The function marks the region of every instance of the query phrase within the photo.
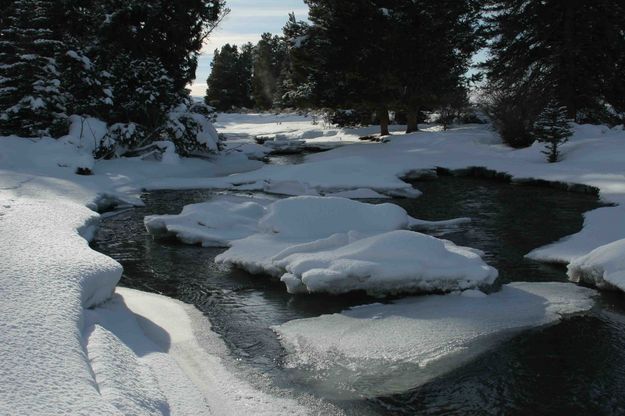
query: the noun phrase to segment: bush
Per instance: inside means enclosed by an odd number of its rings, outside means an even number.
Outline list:
[[[372,117],[372,112],[367,110],[352,110],[354,109],[344,110],[340,109],[332,112],[327,115],[328,123],[341,127],[356,127],[367,126],[371,124],[373,120]]]

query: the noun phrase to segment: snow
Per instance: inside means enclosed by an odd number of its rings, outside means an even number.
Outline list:
[[[617,241],[598,247],[586,255],[576,258],[568,265],[568,274],[571,280],[577,282],[582,282],[595,285],[602,289],[617,289],[625,292],[625,238]]]
[[[428,128],[412,135],[394,136],[387,144],[359,143],[356,138],[368,129],[338,129],[313,123],[311,118],[292,115],[220,115],[222,131],[249,135],[232,139],[251,146],[252,135],[284,134],[289,140],[349,145],[307,157],[303,164],[291,166],[266,166],[246,158],[244,152],[231,151],[206,160],[166,157],[164,162],[127,158],[94,162],[90,150],[103,131],[95,119],[72,119],[71,134],[61,140],[8,137],[0,138],[0,290],[3,296],[0,305],[0,414],[8,414],[184,414],[302,413],[298,404],[259,391],[225,363],[213,333],[201,327],[207,322],[191,308],[134,293],[113,294],[121,273],[120,264],[90,249],[88,242],[100,218],[92,209],[142,203],[137,197],[143,189],[219,189],[328,194],[368,190],[385,195],[417,196],[419,192],[401,179],[438,167],[461,169],[478,166],[509,174],[516,183],[537,179],[555,182],[572,190],[582,190],[578,183],[597,188],[603,201],[616,204],[588,213],[581,233],[551,246],[551,257],[570,262],[569,276],[605,287],[623,288],[623,206],[625,202],[624,131],[593,126],[575,126],[575,134],[562,148],[563,162],[546,164],[539,144],[519,151],[504,147],[495,133],[484,126],[462,126],[443,132]],[[301,208],[307,218],[288,210],[288,201],[274,209],[288,212],[270,216],[272,201],[242,211],[237,200],[223,206],[225,219],[238,218],[229,229],[201,209],[193,213],[218,224],[214,230],[194,237],[199,241],[219,241],[233,245],[220,259],[254,271],[283,276],[293,288],[356,288],[351,276],[359,275],[365,291],[372,274],[382,270],[390,280],[404,277],[402,268],[435,251],[431,259],[452,270],[461,262],[463,271],[473,279],[479,273],[490,274],[476,252],[403,229],[441,226],[403,217],[389,208],[355,208],[350,201],[332,197],[315,203],[318,209]],[[581,312],[589,306],[586,289],[557,283],[508,285],[501,292],[485,297],[472,290],[461,295],[431,296],[354,309],[338,316],[317,318],[337,333],[326,338],[300,321],[285,324],[283,337],[309,355],[310,362],[324,366],[349,358],[349,366],[365,374],[376,366],[360,367],[360,358],[375,360],[381,377],[403,367],[388,362],[398,356],[417,366],[447,370],[464,352],[478,353],[483,340],[500,339],[510,331],[555,322],[561,313]],[[90,167],[92,176],[75,175],[78,167]],[[423,310],[432,317],[419,324]],[[336,354],[324,350],[336,345]],[[461,219],[445,224],[454,227]],[[184,232],[199,232],[191,226]]]
[[[582,256],[603,245],[625,238],[625,207],[622,206],[618,207],[604,207],[584,213],[584,225],[582,230],[574,235],[568,236],[556,242],[534,250],[528,253],[527,257],[531,259],[549,262],[562,263],[568,263]]]
[[[461,171],[475,167],[485,168],[495,173],[505,173],[515,183],[549,182],[560,188],[584,192],[594,189],[598,190],[601,200],[615,206],[601,208],[586,214],[584,228],[580,233],[531,252],[528,257],[536,260],[567,263],[605,244],[624,238],[625,173],[623,169],[623,155],[625,151],[625,133],[621,126],[610,129],[605,126],[583,125],[573,124],[573,136],[561,146],[562,160],[557,163],[547,163],[543,152],[545,145],[538,142],[526,149],[515,150],[503,145],[495,132],[487,125],[462,125],[443,132],[436,126],[421,126],[422,130],[413,134],[392,136],[389,143],[382,144],[350,142],[350,145],[308,156],[304,163],[292,166],[266,166],[256,171],[215,179],[197,180],[197,186],[216,189],[277,190],[286,194],[312,194],[331,195],[337,192],[350,192],[364,187],[384,195],[416,197],[419,192],[401,179],[407,180],[424,171],[433,171],[438,167]],[[300,133],[291,132],[291,137],[313,129],[311,122],[299,116],[290,115],[280,116],[247,114],[223,116],[218,123],[228,131],[244,131],[250,136],[261,133],[267,134],[289,128],[300,129]],[[154,182],[155,187],[170,188],[174,184],[167,180]],[[331,127],[319,126],[315,127],[332,131]]]
[[[241,202],[237,204],[221,200],[187,206],[179,216],[150,216],[145,219],[146,228],[157,237],[174,236],[187,243],[208,246],[230,246],[228,250],[217,257],[216,262],[240,267],[252,273],[264,273],[280,277],[290,293],[304,293],[323,292],[338,294],[356,290],[364,290],[372,294],[384,294],[406,292],[448,291],[490,285],[497,276],[497,271],[484,263],[477,251],[457,246],[451,242],[404,229],[412,226],[427,227],[446,226],[467,220],[463,219],[438,223],[421,221],[410,217],[403,208],[393,204],[368,204],[344,198],[301,196],[283,199],[264,205],[254,202]]]
[[[200,244],[205,247],[227,247],[231,241],[246,237],[256,232],[259,219],[265,214],[265,205],[270,201],[265,199],[256,201],[244,198],[228,197],[222,197],[206,203],[194,204],[185,206],[181,214],[177,215],[148,216],[144,218],[145,227],[155,238],[174,237],[187,244]]]
[[[383,294],[409,292],[449,291],[491,285],[497,276],[497,271],[483,262],[479,254],[474,251],[434,237],[410,231],[394,231],[350,242],[337,248],[333,247],[319,251],[317,246],[312,251],[306,246],[297,246],[274,257],[274,262],[288,272],[280,278],[287,286],[290,293],[326,292],[338,294],[354,290],[364,290],[371,294]]]
[[[215,157],[211,161],[181,158],[177,165],[133,158],[93,162],[88,140],[73,141],[81,136],[71,135],[61,140],[6,137],[0,139],[0,249],[2,255],[0,270],[0,355],[2,362],[0,373],[0,414],[26,414],[30,415],[69,414],[105,415],[126,414],[148,415],[155,414],[248,414],[250,409],[259,409],[264,414],[303,413],[302,407],[289,400],[267,395],[241,381],[232,370],[207,359],[209,352],[201,356],[202,380],[170,349],[165,349],[156,341],[172,337],[175,327],[158,330],[148,312],[138,321],[144,330],[139,332],[133,313],[118,304],[120,299],[113,295],[123,269],[117,262],[91,249],[88,244],[101,217],[92,210],[118,205],[141,205],[137,196],[145,184],[155,178],[172,177],[184,182],[200,175],[227,174],[237,169],[253,168],[259,165],[234,156]],[[162,309],[180,325],[184,323],[172,310],[155,301],[149,305]],[[92,176],[75,175],[75,167],[92,167]],[[213,371],[219,376],[210,384],[205,376]],[[203,317],[196,317],[197,325],[201,325]]]
[[[103,396],[112,396],[112,402],[124,414],[170,414],[196,415],[207,414],[230,415],[256,414],[261,415],[289,414],[300,415],[308,414],[307,409],[291,399],[274,397],[256,389],[236,374],[226,361],[227,348],[221,339],[211,331],[210,325],[198,310],[181,302],[158,295],[123,288],[119,288],[112,300],[87,314],[94,328],[88,339],[89,357],[93,364],[96,380],[99,386],[104,386]],[[100,361],[105,361],[101,371]]]
[[[351,391],[356,397],[372,397],[406,391],[456,368],[522,330],[556,323],[566,315],[586,311],[592,307],[592,290],[565,283],[512,283],[502,287],[501,291],[487,296],[475,290],[443,296],[435,295],[402,299],[389,304],[374,304],[352,308],[339,314],[290,321],[274,328],[289,353],[288,365],[306,372],[315,371],[315,380],[329,395],[338,390]]]

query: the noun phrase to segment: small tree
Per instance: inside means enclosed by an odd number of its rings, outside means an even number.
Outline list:
[[[567,113],[567,107],[561,106],[556,102],[552,101],[543,109],[533,127],[533,137],[540,142],[545,143],[548,148],[541,153],[547,155],[547,160],[551,163],[558,162],[560,155],[559,146],[567,141],[572,134]]]

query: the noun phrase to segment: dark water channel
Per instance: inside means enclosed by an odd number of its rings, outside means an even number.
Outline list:
[[[413,390],[392,396],[371,399],[332,401],[348,414],[447,415],[505,414],[532,415],[625,414],[625,309],[625,297],[619,294],[602,294],[595,311],[580,317],[572,317],[556,325],[522,333],[468,364]],[[270,327],[294,319],[341,311],[350,306],[379,301],[359,294],[344,296],[294,296],[287,294],[282,283],[215,264],[213,260],[222,250],[183,245],[175,242],[153,241],[143,227],[143,217],[152,214],[176,214],[187,204],[206,201],[212,194],[207,191],[163,191],[144,194],[145,206],[105,219],[92,247],[119,261],[124,267],[123,286],[166,295],[193,304],[209,318],[214,330],[222,336],[235,359],[254,372],[268,374],[275,385],[297,393],[306,389],[304,383],[282,367],[284,352]],[[418,199],[392,200],[415,217],[430,220],[471,217],[473,221],[442,236],[454,242],[483,250],[487,262],[500,271],[500,283],[514,281],[566,281],[565,268],[524,259],[523,255],[533,249],[580,230],[583,212],[600,206],[594,196],[532,186],[520,186],[474,178],[442,177],[434,181],[414,183],[425,194]]]

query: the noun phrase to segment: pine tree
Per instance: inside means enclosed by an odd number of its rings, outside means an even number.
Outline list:
[[[61,89],[60,75],[56,58],[63,45],[57,33],[52,30],[52,24],[50,20],[51,12],[55,6],[54,1],[27,0],[17,0],[10,6],[2,20],[0,31],[0,134],[5,135],[15,134],[28,137],[49,135],[58,136],[66,130],[66,98]]]
[[[547,104],[548,97],[553,97],[568,109],[568,117],[578,122],[604,122],[610,117],[606,112],[605,102],[618,101],[618,95],[612,94],[623,75],[616,75],[619,60],[623,53],[625,24],[625,4],[606,0],[500,0],[490,1],[485,14],[486,28],[491,40],[489,46],[491,57],[484,66],[489,82],[489,90],[499,97],[506,97],[504,107],[493,111],[504,116],[497,124],[503,125],[502,134],[503,140],[529,145],[532,135],[528,134],[534,120]],[[522,112],[530,123],[524,123],[513,115]],[[518,142],[518,137],[526,137],[526,143]]]
[[[274,102],[278,107],[285,108],[289,107],[302,108],[310,107],[310,86],[308,82],[308,73],[307,66],[305,62],[305,49],[304,44],[308,38],[309,24],[303,21],[298,21],[294,13],[290,13],[288,20],[283,29],[283,37],[284,47],[286,51],[279,78],[277,84]]]
[[[472,56],[480,46],[479,25],[482,0],[416,0],[408,2],[400,1],[389,7],[386,15],[392,22],[392,43],[410,45],[392,56],[397,95],[397,107],[407,113],[407,133],[417,130],[417,122],[419,111],[428,108],[446,110],[457,106],[466,100],[467,88],[466,74],[469,68]]]
[[[540,142],[545,143],[548,148],[541,153],[546,154],[548,162],[553,163],[557,162],[560,157],[559,146],[565,143],[572,134],[572,132],[567,114],[568,112],[566,106],[560,106],[556,101],[552,101],[543,109],[533,127],[533,137]]]
[[[251,105],[252,56],[252,48],[251,44],[243,46],[240,53],[236,45],[225,44],[220,50],[215,50],[211,66],[212,70],[207,80],[207,94],[205,98],[205,102],[219,111],[228,111],[234,108],[246,107]]]
[[[341,108],[350,108],[356,110],[364,110],[375,109],[380,123],[380,135],[389,135],[389,108],[393,103],[397,94],[397,89],[393,82],[393,63],[390,57],[392,45],[389,41],[393,32],[393,22],[388,15],[388,6],[391,1],[375,0],[333,1],[328,0],[307,0],[311,24],[305,44],[312,100],[316,106],[336,109]]]
[[[252,94],[256,107],[265,110],[272,108],[278,87],[278,83],[286,53],[286,46],[283,40],[278,36],[274,36],[269,33],[263,33],[260,40],[254,48],[253,59]]]

